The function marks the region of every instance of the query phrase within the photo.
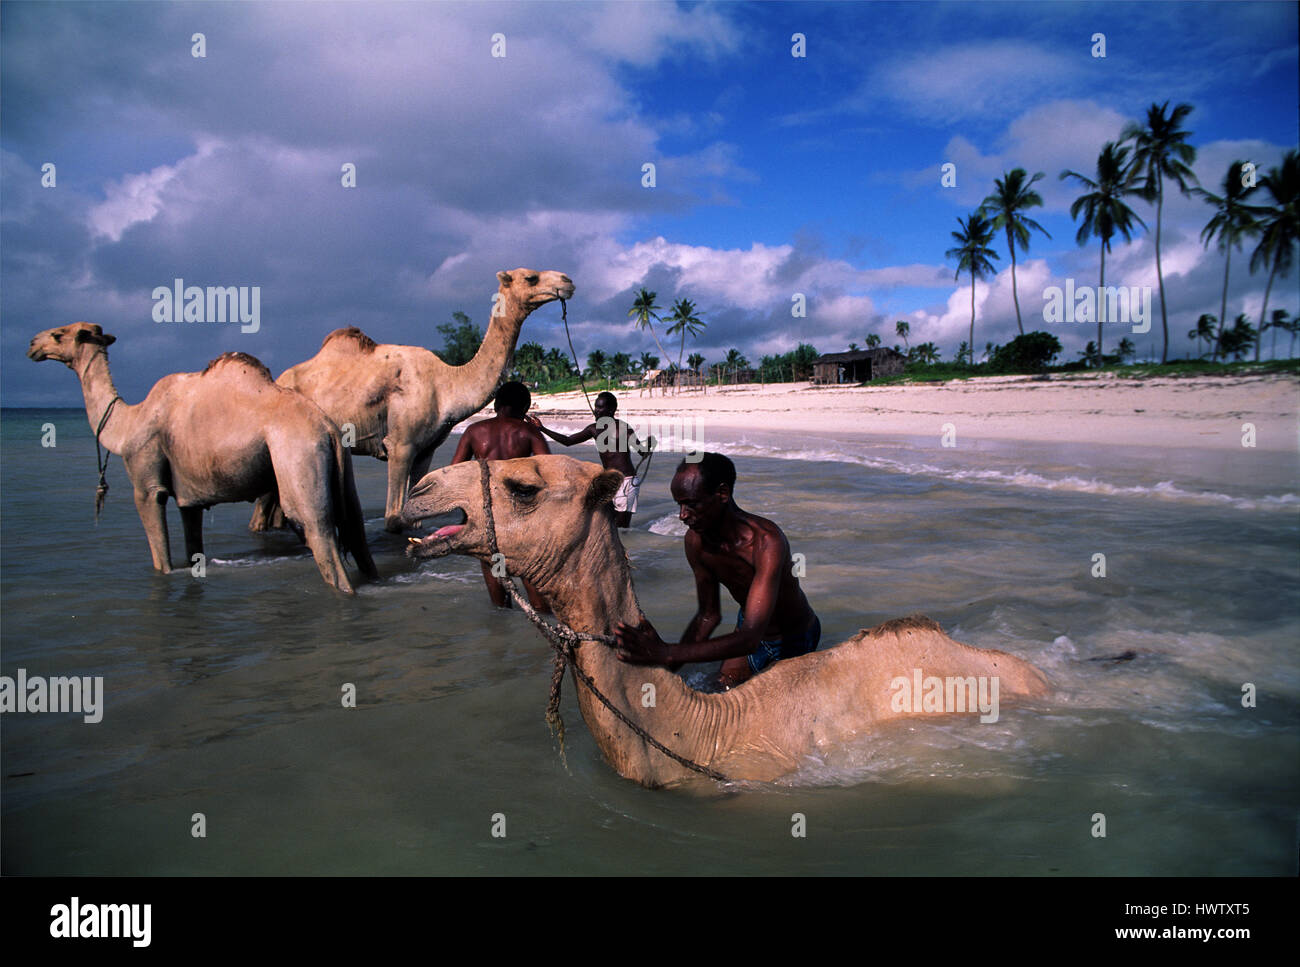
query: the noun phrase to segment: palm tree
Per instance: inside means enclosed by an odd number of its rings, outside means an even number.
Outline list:
[[[1273,198],[1273,206],[1256,209],[1263,218],[1261,239],[1251,258],[1250,267],[1252,273],[1267,264],[1270,269],[1261,313],[1260,335],[1269,327],[1274,328],[1273,353],[1275,357],[1277,327],[1265,322],[1271,288],[1276,275],[1289,276],[1294,260],[1294,253],[1300,241],[1300,152],[1293,149],[1285,155],[1281,168],[1273,167],[1259,182]],[[1259,361],[1260,340],[1256,344],[1256,362]]]
[[[910,355],[910,346],[908,346],[908,337],[910,333],[910,323],[900,320],[895,323],[896,334],[903,339],[907,350],[907,354]]]
[[[603,378],[605,372],[608,365],[608,356],[602,351],[598,349],[589,353],[587,360],[587,368],[588,374],[595,378]]]
[[[1237,317],[1233,328],[1229,330],[1221,330],[1218,336],[1217,351],[1222,353],[1225,359],[1230,355],[1236,360],[1240,360],[1241,356],[1248,352],[1252,343],[1257,339],[1258,335],[1244,312]]]
[[[879,346],[881,342],[881,337],[876,334],[870,334],[865,337],[866,347],[867,345],[868,350],[873,349]]]
[[[661,307],[654,304],[657,293],[641,288],[632,306],[628,311],[627,315],[635,318],[638,328],[649,329],[654,340],[661,353],[661,359],[669,356],[659,341],[651,320],[663,321],[658,314]]]
[[[621,381],[632,370],[632,361],[630,355],[620,352],[614,354],[610,360],[610,371],[613,378]]]
[[[1274,311],[1270,325],[1274,330],[1276,339],[1276,330],[1281,329],[1288,332],[1291,337],[1288,353],[1288,358],[1292,358],[1294,354],[1294,344],[1296,336],[1300,333],[1300,317],[1288,320],[1288,312],[1284,309],[1279,309]],[[1274,351],[1274,359],[1277,356]]]
[[[941,354],[936,344],[932,342],[926,342],[916,346],[915,353],[915,357],[919,363],[928,365],[937,362],[940,358]]]
[[[960,364],[964,361],[972,362],[966,358],[972,356],[970,345],[967,341],[961,341],[956,354],[956,362]]]
[[[1098,327],[1097,348],[1100,356],[1102,344],[1102,325],[1104,314],[1104,279],[1105,257],[1110,248],[1111,239],[1117,231],[1130,241],[1134,220],[1146,228],[1142,221],[1123,200],[1125,196],[1139,194],[1137,163],[1127,163],[1128,149],[1107,141],[1098,157],[1095,180],[1071,170],[1061,171],[1060,179],[1074,178],[1090,191],[1073,201],[1070,211],[1072,220],[1083,213],[1083,220],[1076,236],[1077,243],[1083,247],[1091,237],[1101,238],[1100,285],[1098,291]]]
[[[1188,331],[1188,338],[1197,340],[1198,358],[1203,357],[1204,353],[1200,351],[1200,342],[1204,340],[1208,348],[1215,338],[1215,325],[1218,321],[1215,316],[1207,313],[1200,315],[1196,328]]]
[[[1127,358],[1136,356],[1137,351],[1135,345],[1126,337],[1121,339],[1117,349],[1120,364],[1122,365]]]
[[[1090,341],[1085,345],[1085,350],[1079,353],[1085,364],[1091,366],[1099,368],[1103,362],[1101,353],[1096,343]]]
[[[981,214],[993,216],[992,223],[994,230],[1005,228],[1011,259],[1013,294],[1019,334],[1024,335],[1016,284],[1016,246],[1027,252],[1031,229],[1039,231],[1049,238],[1050,234],[1037,223],[1022,213],[1026,209],[1043,205],[1041,195],[1031,189],[1034,183],[1046,175],[1040,171],[1026,181],[1027,173],[1023,168],[1016,168],[995,181],[995,191],[985,198],[980,207]]]
[[[854,352],[858,351],[858,344],[855,342],[850,342],[848,348],[848,352]]]
[[[1235,247],[1240,249],[1242,238],[1258,232],[1258,226],[1254,220],[1252,208],[1245,203],[1245,198],[1255,190],[1254,186],[1243,186],[1241,176],[1244,162],[1236,159],[1229,167],[1222,183],[1223,196],[1217,196],[1201,188],[1195,188],[1194,192],[1215,207],[1215,214],[1202,231],[1200,236],[1206,248],[1217,236],[1219,250],[1225,252],[1225,270],[1221,304],[1220,320],[1226,319],[1226,302],[1228,287],[1231,251]],[[1220,342],[1223,334],[1221,321],[1219,336]],[[1214,359],[1218,354],[1218,343],[1216,342]]]
[[[1166,117],[1167,101],[1162,105],[1152,104],[1148,109],[1146,127],[1130,121],[1121,134],[1121,143],[1132,140],[1134,144],[1134,164],[1144,174],[1143,197],[1157,204],[1156,256],[1164,341],[1161,363],[1167,362],[1168,344],[1168,322],[1161,259],[1161,239],[1164,179],[1168,177],[1174,180],[1183,194],[1189,194],[1188,181],[1197,182],[1190,166],[1196,158],[1196,149],[1185,141],[1192,133],[1180,130],[1180,126],[1193,109],[1189,104],[1181,103]]]
[[[695,304],[690,300],[683,298],[674,303],[672,315],[668,319],[672,324],[665,332],[670,336],[679,332],[681,338],[677,368],[680,372],[686,334],[696,337],[706,328],[706,324],[695,315]]]
[[[991,223],[977,210],[965,221],[958,217],[961,232],[951,232],[953,238],[960,246],[946,251],[946,258],[957,258],[958,266],[954,278],[958,279],[962,270],[968,270],[971,275],[971,321],[969,342],[973,345],[973,335],[975,316],[975,281],[995,271],[989,259],[1000,257],[987,246],[992,241],[994,230]]]

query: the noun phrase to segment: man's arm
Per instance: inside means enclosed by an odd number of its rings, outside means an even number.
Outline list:
[[[530,455],[549,455],[551,452],[544,438],[538,433],[536,429],[530,427],[529,437],[532,447]]]
[[[761,543],[756,554],[756,570],[744,607],[745,625],[742,629],[711,639],[693,642],[684,640],[677,643],[664,642],[646,621],[636,628],[620,623],[616,631],[619,659],[633,663],[664,665],[711,661],[748,655],[756,649],[773,614],[779,597],[784,541],[760,532],[755,537]]]
[[[697,611],[680,638],[682,642],[693,643],[706,641],[721,621],[720,602],[720,585],[715,575],[700,561],[699,538],[694,532],[688,532],[685,542],[686,556],[694,575],[697,594]]]
[[[544,434],[562,445],[571,446],[593,439],[596,434],[596,427],[594,423],[589,425],[575,434],[571,435],[562,434],[545,427],[538,421],[534,426]]]
[[[474,427],[469,427],[463,432],[454,455],[451,461],[451,465],[466,461],[473,458],[474,442],[473,444],[474,432],[473,434]]]

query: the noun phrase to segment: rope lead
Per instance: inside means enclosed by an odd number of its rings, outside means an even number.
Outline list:
[[[613,646],[617,643],[611,636],[582,634],[557,619],[555,624],[548,623],[518,591],[511,576],[507,575],[502,582],[510,597],[551,645],[555,653],[555,664],[545,719],[559,739],[561,757],[567,767],[564,751],[564,728],[559,706],[565,665],[570,665],[574,675],[612,714],[643,740],[670,758],[687,768],[720,782],[731,782],[725,775],[682,756],[667,748],[610,702],[599,690],[592,679],[577,666],[575,650],[582,641],[591,641]],[[490,554],[500,554],[497,541],[490,488],[490,470],[486,459],[479,459],[486,527]]]

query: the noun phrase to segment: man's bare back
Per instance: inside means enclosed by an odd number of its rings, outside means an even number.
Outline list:
[[[523,383],[509,382],[499,387],[495,402],[496,416],[472,425],[463,433],[451,462],[455,464],[473,459],[498,460],[550,454],[549,447],[537,429],[524,419],[531,402],[531,395]],[[481,562],[483,576],[492,602],[499,607],[509,607],[509,602],[502,581],[492,570],[499,565]],[[523,580],[531,605],[540,612],[551,613],[549,605],[532,584]]]

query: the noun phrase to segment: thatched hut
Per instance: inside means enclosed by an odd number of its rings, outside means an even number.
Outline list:
[[[891,348],[880,347],[872,349],[821,355],[814,363],[813,383],[822,384],[860,383],[884,376],[903,372],[907,357]]]

